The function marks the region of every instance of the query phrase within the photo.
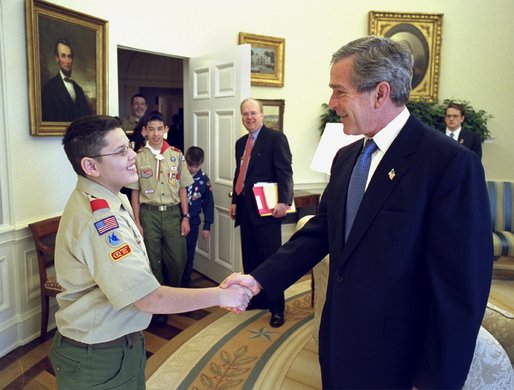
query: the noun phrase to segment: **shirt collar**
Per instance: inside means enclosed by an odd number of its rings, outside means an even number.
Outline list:
[[[397,116],[382,129],[375,134],[373,138],[378,148],[381,152],[386,153],[388,149],[401,130],[404,126],[408,119],[410,115],[409,111],[406,106]]]
[[[115,210],[119,210],[122,203],[122,201],[120,197],[120,193],[114,194],[109,190],[107,188],[96,182],[83,176],[78,176],[78,179],[76,188],[80,191],[84,192],[90,195],[95,198],[101,199],[105,199],[109,205],[109,207]]]

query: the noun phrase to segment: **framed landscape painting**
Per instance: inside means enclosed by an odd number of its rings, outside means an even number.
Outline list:
[[[239,32],[239,44],[244,44],[246,43],[251,45],[251,81],[252,85],[256,85],[276,87],[284,87],[284,61],[285,39],[281,38],[265,36],[242,32]]]
[[[264,124],[268,127],[278,131],[283,131],[283,121],[285,105],[285,100],[281,99],[272,99],[274,100],[266,99],[257,99],[263,104],[264,118]]]

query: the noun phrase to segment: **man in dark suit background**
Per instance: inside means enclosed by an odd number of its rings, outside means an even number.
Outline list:
[[[69,122],[92,113],[83,90],[75,81],[71,79],[74,55],[71,43],[66,38],[59,38],[56,42],[54,51],[56,61],[59,67],[59,73],[45,84],[42,93],[42,121]]]
[[[361,161],[366,161],[362,139],[343,148],[334,157],[329,183],[322,196],[319,212],[278,251],[249,275],[234,274],[224,281],[223,286],[240,283],[258,293],[261,289],[273,298],[303,275],[326,255],[330,254],[330,267],[326,299],[321,321],[319,339],[319,356],[324,389],[412,389],[416,388],[457,389],[463,386],[472,360],[476,339],[488,298],[492,269],[492,242],[488,199],[483,168],[477,155],[424,124],[410,114],[405,105],[410,94],[413,62],[411,53],[402,44],[383,37],[365,37],[349,43],[333,54],[330,79],[331,96],[329,105],[339,115],[346,134],[363,134],[365,142],[378,147],[372,154],[365,191],[352,224],[346,227],[350,206],[346,204],[357,192],[350,190]]]
[[[235,227],[240,226],[243,268],[246,273],[251,272],[281,246],[281,222],[293,200],[292,157],[287,139],[283,133],[270,129],[263,125],[264,116],[262,102],[249,98],[242,101],[240,108],[242,116],[242,121],[248,133],[237,141],[235,146],[236,168],[233,186],[232,204],[230,210],[231,218],[235,220]],[[260,216],[253,193],[253,185],[258,182],[276,182],[278,189],[278,202],[273,211],[271,216]],[[279,328],[284,322],[284,294],[280,293],[270,300],[265,294],[261,294],[252,300],[250,308],[269,309],[271,313],[270,326]],[[248,161],[244,162],[244,156],[251,150]]]
[[[481,158],[482,156],[482,145],[480,137],[478,134],[470,130],[462,129],[461,126],[465,119],[465,113],[464,106],[460,104],[451,102],[448,105],[445,111],[446,135],[453,139],[474,152]]]

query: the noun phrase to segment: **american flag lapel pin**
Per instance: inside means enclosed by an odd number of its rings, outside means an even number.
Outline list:
[[[390,170],[388,174],[389,179],[392,180],[395,178],[396,174],[394,168]]]

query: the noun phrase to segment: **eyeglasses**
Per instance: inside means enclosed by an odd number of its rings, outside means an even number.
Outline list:
[[[133,141],[128,144],[129,145],[124,145],[119,151],[112,153],[102,154],[91,156],[89,157],[92,158],[102,157],[116,155],[125,156],[128,154],[129,150],[133,150],[135,146],[135,142]]]
[[[447,118],[450,119],[456,118],[454,119],[459,118],[462,116],[460,115],[456,115],[448,114],[444,116]]]

